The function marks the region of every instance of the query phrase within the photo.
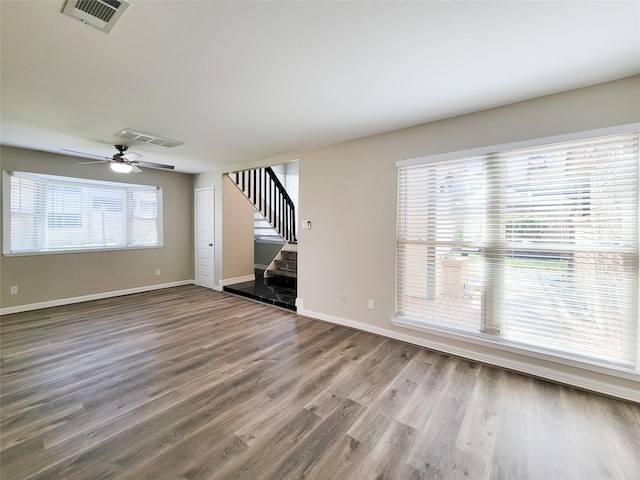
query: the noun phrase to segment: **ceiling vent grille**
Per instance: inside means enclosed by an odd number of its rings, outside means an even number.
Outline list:
[[[77,19],[106,33],[110,32],[115,24],[129,6],[129,3],[121,0],[67,0],[62,13],[71,17]]]
[[[171,148],[185,144],[184,142],[170,139],[129,129],[124,129],[114,134],[117,137],[156,145]]]

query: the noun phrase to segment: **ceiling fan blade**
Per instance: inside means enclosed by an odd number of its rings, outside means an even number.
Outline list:
[[[108,159],[104,159],[106,160],[99,160],[83,162],[76,162],[76,165],[93,164],[99,164],[111,161]]]
[[[173,170],[175,167],[171,165],[162,164],[150,162],[140,161],[135,161],[136,164],[146,167],[160,169],[166,169]]]
[[[141,173],[142,171],[142,169],[141,169],[135,165],[131,165],[132,167],[132,172],[135,173]]]
[[[136,161],[137,159],[142,157],[143,156],[134,152],[127,152],[127,153],[120,156],[120,158],[129,161]]]
[[[67,152],[74,153],[84,156],[91,156],[99,158],[106,160],[111,160],[111,157],[107,157],[100,155],[93,154],[89,153],[76,151],[67,149],[60,149]]]

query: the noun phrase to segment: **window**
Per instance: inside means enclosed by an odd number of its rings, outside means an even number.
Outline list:
[[[110,182],[103,182],[22,172],[13,172],[5,175],[4,187],[9,193],[9,206],[5,202],[4,254],[12,254],[69,251],[93,249],[143,247],[161,246],[162,242],[160,207],[162,190],[158,187]]]
[[[427,162],[411,161],[398,163],[397,318],[414,325],[430,325],[500,343],[556,354],[568,355],[623,366],[637,365],[638,223],[638,133],[619,134],[471,155],[453,155]]]

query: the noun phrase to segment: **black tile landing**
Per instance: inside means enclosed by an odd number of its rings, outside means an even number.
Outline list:
[[[255,270],[255,280],[227,286],[223,287],[223,291],[257,300],[261,302],[296,311],[295,302],[297,295],[297,287],[295,279],[284,279],[281,281],[277,279],[263,279],[264,270]]]

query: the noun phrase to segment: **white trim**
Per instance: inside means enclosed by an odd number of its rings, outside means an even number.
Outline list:
[[[247,275],[243,276],[230,278],[226,279],[220,279],[218,283],[219,286],[222,287],[235,284],[247,282],[255,280],[255,274],[250,274],[252,275]]]
[[[40,182],[47,180],[55,182],[59,184],[64,184],[72,186],[77,186],[79,183],[119,189],[132,189],[144,191],[151,191],[159,189],[160,187],[156,185],[144,184],[140,184],[121,182],[91,179],[80,177],[71,177],[60,175],[49,174],[34,172],[18,171],[6,171],[10,176],[16,173],[21,177]]]
[[[166,283],[133,288],[115,291],[105,292],[74,297],[65,298],[30,304],[21,305],[10,307],[0,308],[0,315],[4,315],[29,311],[52,307],[103,299],[138,293],[140,293],[179,286],[196,284],[194,279]]]
[[[502,151],[548,144],[577,140],[594,137],[626,133],[634,131],[640,130],[640,122],[596,129],[533,139],[489,146],[485,146],[466,150],[431,155],[415,158],[396,161],[395,166],[400,167],[443,161],[486,155],[498,151]]]
[[[6,256],[6,251],[10,250],[9,247],[11,243],[11,236],[10,219],[7,226],[5,219],[11,217],[11,176],[9,172],[3,169],[2,174],[2,220],[3,224],[2,247],[3,254]]]
[[[359,330],[435,350],[476,361],[485,363],[569,385],[631,401],[640,403],[640,388],[634,388],[621,386],[605,381],[592,378],[588,376],[562,371],[562,362],[544,359],[550,366],[535,365],[528,362],[508,357],[508,352],[490,347],[481,347],[482,351],[469,349],[467,345],[460,346],[461,340],[455,343],[444,337],[434,334],[428,339],[421,338],[384,328],[377,327],[357,321],[304,309],[304,300],[299,298],[296,302],[298,314],[307,317]],[[640,387],[640,375],[632,372],[624,376],[627,380],[636,381]],[[587,372],[593,372],[592,366],[586,365],[581,368]],[[611,371],[609,375],[617,377],[621,376],[619,371]],[[519,351],[519,355],[526,359],[526,355]],[[555,364],[559,368],[552,368]]]
[[[271,239],[263,238],[255,238],[253,243],[264,244],[274,244],[283,245],[287,243],[281,238],[275,239],[276,238]]]
[[[1,254],[5,257],[36,256],[41,255],[70,254],[85,253],[116,251],[138,250],[147,249],[154,249],[163,248],[165,244],[156,244],[158,245],[139,246],[141,245],[129,246],[119,246],[111,247],[107,246],[89,247],[81,249],[59,250],[46,250],[18,252],[4,252]]]
[[[453,327],[428,324],[419,320],[406,317],[396,317],[391,319],[391,323],[395,326],[409,329],[445,339],[477,345],[481,348],[489,348],[572,367],[584,369],[594,372],[640,382],[640,372],[635,371],[632,366],[618,365],[614,364],[608,365],[604,362],[600,362],[589,357],[583,357],[545,349],[527,344],[520,344],[503,339],[495,334],[467,331]]]

